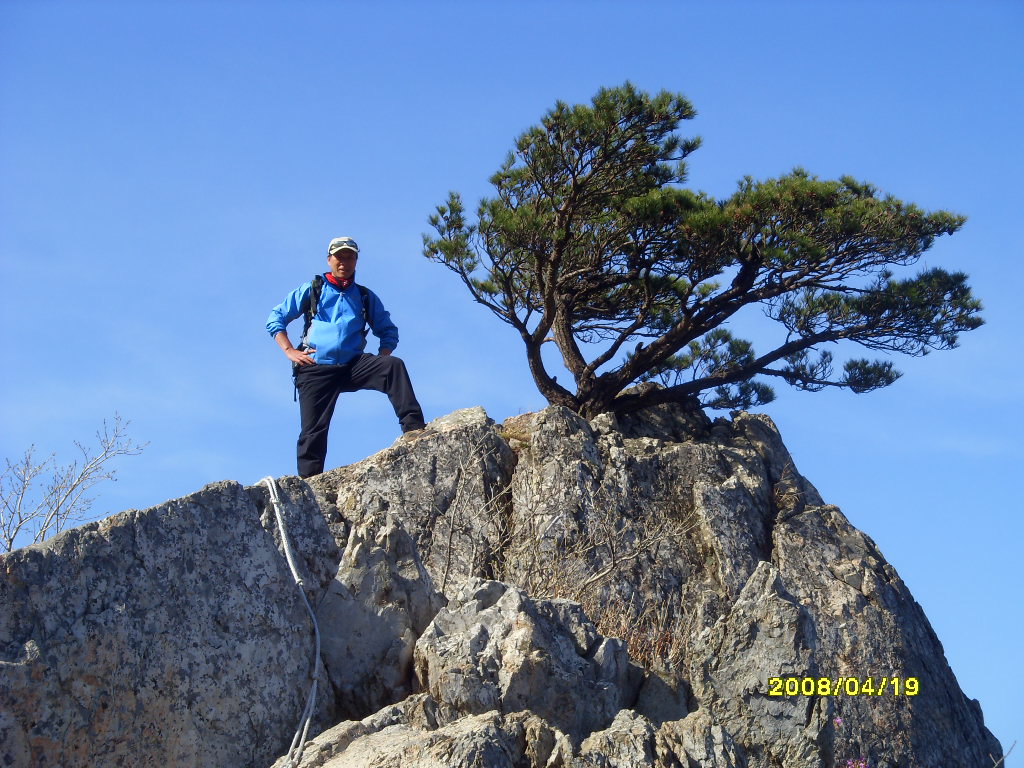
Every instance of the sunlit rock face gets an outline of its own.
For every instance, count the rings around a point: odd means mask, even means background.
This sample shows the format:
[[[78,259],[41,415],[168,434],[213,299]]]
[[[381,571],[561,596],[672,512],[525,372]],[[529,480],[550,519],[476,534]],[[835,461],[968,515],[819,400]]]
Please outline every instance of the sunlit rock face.
[[[4,726],[0,765],[64,767],[110,765],[257,765],[271,762],[281,750],[304,702],[312,659],[308,616],[284,558],[279,553],[264,490],[225,482],[145,511],[129,511],[0,558],[0,709]],[[309,489],[295,480],[282,485],[290,531],[312,597],[332,579],[341,555]]]
[[[700,412],[661,406],[629,416],[603,415],[589,422],[558,406],[496,424],[479,408],[458,410],[364,461],[311,478],[280,481],[284,516],[304,591],[318,619],[322,654],[315,660],[313,624],[286,562],[267,489],[225,482],[145,511],[132,510],[0,558],[0,766],[283,766],[315,675],[319,690],[301,766],[614,766],[829,767],[865,759],[870,766],[988,766],[1001,748],[984,726],[979,705],[962,694],[923,612],[877,547],[801,476],[769,418],[741,413],[712,422]]]

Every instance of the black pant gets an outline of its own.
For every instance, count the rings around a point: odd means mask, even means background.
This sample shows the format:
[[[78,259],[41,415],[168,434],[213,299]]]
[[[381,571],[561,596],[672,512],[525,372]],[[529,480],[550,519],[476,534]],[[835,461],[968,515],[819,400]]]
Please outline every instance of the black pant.
[[[299,395],[301,430],[297,445],[297,458],[298,472],[301,477],[308,477],[323,472],[327,451],[328,432],[339,393],[368,389],[387,393],[404,432],[422,427],[424,423],[422,411],[416,399],[404,361],[392,355],[381,356],[364,353],[344,365],[318,364],[298,367],[294,378]]]

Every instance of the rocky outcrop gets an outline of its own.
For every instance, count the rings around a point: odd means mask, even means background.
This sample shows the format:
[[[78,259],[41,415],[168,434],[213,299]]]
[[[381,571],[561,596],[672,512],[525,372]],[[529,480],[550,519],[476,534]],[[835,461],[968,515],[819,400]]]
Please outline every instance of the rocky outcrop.
[[[987,766],[1000,747],[984,727],[979,705],[963,696],[922,611],[876,547],[798,473],[770,419],[742,413],[712,422],[699,412],[663,406],[626,417],[603,415],[589,422],[557,406],[496,425],[478,407],[448,415],[373,457],[304,482],[283,481],[288,527],[323,639],[322,666],[312,664],[313,629],[282,555],[266,490],[223,483],[147,511],[130,511],[0,559],[0,765],[266,766],[288,750],[315,669],[321,692],[301,766],[508,766],[821,767],[865,759],[872,766]],[[883,693],[847,695],[870,679]]]

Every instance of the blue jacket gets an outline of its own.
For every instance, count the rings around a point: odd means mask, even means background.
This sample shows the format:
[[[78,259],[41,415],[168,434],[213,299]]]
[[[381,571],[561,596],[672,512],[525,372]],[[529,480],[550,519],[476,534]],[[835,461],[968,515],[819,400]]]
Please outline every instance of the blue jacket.
[[[318,364],[345,364],[363,352],[366,343],[362,331],[364,327],[360,289],[354,282],[347,289],[341,290],[325,279],[316,313],[313,318],[306,343],[316,350],[314,358]],[[312,281],[308,281],[290,293],[285,300],[271,311],[266,327],[272,337],[285,329],[289,323],[302,316],[301,305],[310,295]],[[377,296],[369,289],[367,312],[370,328],[380,341],[380,350],[394,350],[398,344],[398,330]]]

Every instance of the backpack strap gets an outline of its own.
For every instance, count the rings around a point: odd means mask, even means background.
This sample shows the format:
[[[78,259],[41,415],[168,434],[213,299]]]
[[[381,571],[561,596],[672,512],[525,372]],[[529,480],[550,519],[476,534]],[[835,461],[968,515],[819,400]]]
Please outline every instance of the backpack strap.
[[[300,341],[299,349],[305,347],[310,327],[318,308],[324,282],[323,275],[318,273],[312,280],[310,293],[302,307],[304,318],[304,325],[302,335]]]
[[[369,308],[370,301],[369,296],[369,291],[365,286],[358,284],[357,286],[359,289],[361,297],[363,324],[362,334],[365,340],[368,334],[370,325]]]
[[[319,273],[311,280],[311,290],[306,300],[301,306],[304,318],[304,325],[302,335],[297,349],[302,350],[306,349],[308,333],[313,319],[317,311],[324,281],[323,276]],[[292,363],[292,375],[295,380],[299,367],[296,363]],[[297,381],[296,381],[293,394],[293,400],[297,401]]]

